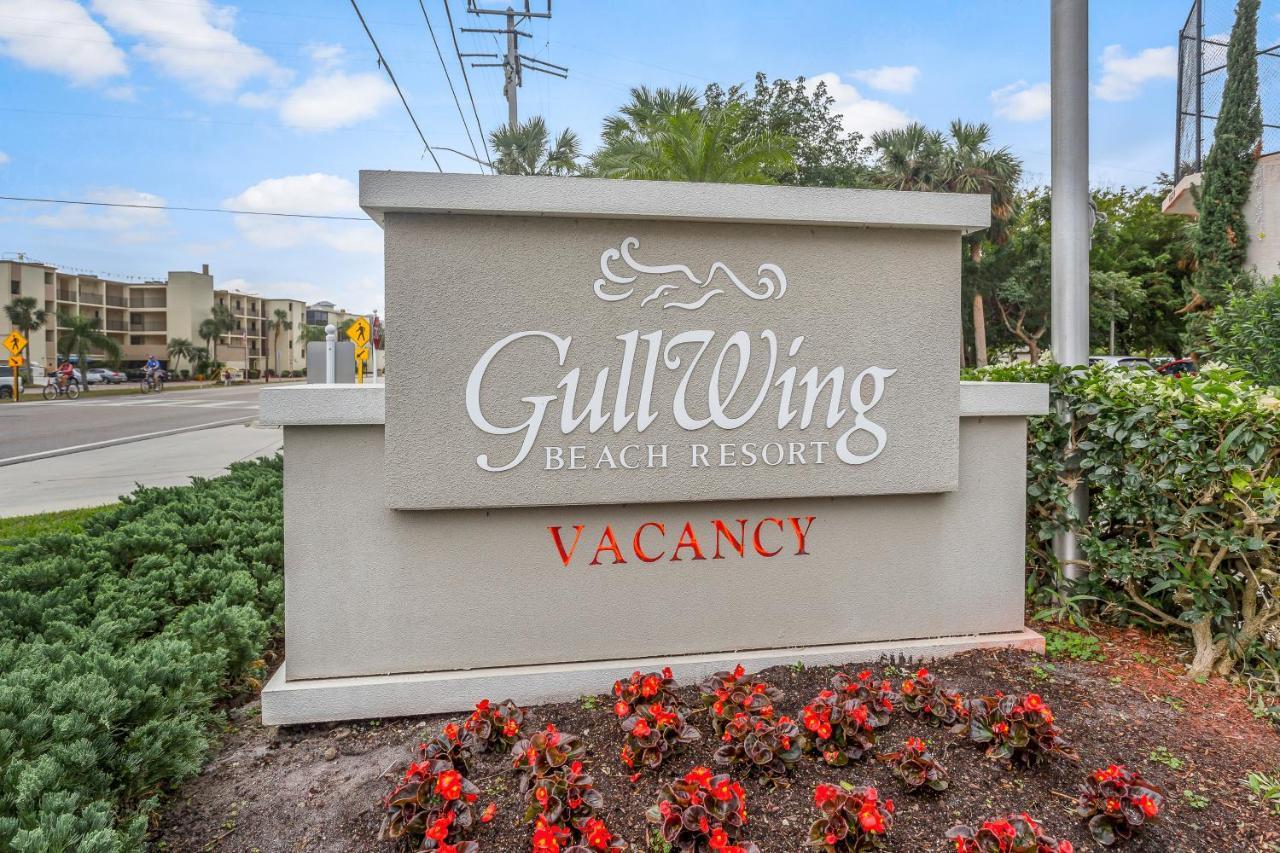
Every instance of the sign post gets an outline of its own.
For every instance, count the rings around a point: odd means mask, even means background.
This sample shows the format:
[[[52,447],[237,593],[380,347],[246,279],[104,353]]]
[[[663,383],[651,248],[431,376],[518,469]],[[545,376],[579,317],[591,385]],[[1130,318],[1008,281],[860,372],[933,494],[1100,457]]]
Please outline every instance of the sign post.
[[[355,356],[357,368],[357,384],[363,384],[365,365],[370,356],[371,327],[367,318],[359,317],[348,329],[346,334],[350,341],[355,344]]]
[[[16,403],[20,400],[21,392],[19,369],[23,364],[24,360],[21,354],[29,341],[15,328],[4,340],[4,346],[10,352],[11,356],[8,360],[8,366],[12,369],[13,379],[13,399]]]

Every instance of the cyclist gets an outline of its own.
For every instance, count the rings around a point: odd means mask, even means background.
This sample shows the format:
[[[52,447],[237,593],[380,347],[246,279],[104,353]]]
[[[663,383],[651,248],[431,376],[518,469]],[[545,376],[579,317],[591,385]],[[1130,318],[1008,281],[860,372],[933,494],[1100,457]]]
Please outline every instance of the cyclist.
[[[61,363],[58,367],[56,373],[58,385],[65,390],[68,385],[74,378],[74,369],[72,363],[68,360]]]
[[[160,363],[154,355],[149,355],[144,367],[146,378],[148,385],[154,386],[160,367]]]

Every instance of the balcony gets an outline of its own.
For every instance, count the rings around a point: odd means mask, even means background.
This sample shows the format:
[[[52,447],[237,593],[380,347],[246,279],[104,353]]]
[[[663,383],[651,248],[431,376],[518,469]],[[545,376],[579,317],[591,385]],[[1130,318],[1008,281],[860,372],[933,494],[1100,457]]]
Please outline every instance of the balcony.
[[[67,302],[77,302],[78,300],[77,295],[72,291],[59,289],[56,293],[56,297],[58,301]]]
[[[125,296],[110,295],[105,296],[105,304],[109,306],[120,307],[125,308],[129,307],[129,301]]]
[[[107,320],[105,323],[105,329],[108,331],[124,332],[129,331],[130,327],[122,320]]]
[[[128,307],[139,309],[162,309],[166,308],[166,300],[164,296],[140,295],[135,294],[131,299]]]

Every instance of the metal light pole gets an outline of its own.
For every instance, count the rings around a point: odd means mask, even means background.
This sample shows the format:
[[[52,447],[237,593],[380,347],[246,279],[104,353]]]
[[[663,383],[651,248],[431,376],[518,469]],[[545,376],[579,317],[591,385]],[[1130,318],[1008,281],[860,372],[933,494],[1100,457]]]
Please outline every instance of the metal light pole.
[[[1089,257],[1091,222],[1088,147],[1089,143],[1088,0],[1051,0],[1051,95],[1052,341],[1053,356],[1059,364],[1075,366],[1087,364],[1089,353]],[[1056,534],[1053,548],[1066,578],[1072,582],[1083,576],[1082,555],[1074,532],[1066,531]],[[1072,491],[1071,500],[1081,518],[1088,518],[1088,493],[1081,484]],[[1063,411],[1060,415],[1068,419],[1071,413]]]

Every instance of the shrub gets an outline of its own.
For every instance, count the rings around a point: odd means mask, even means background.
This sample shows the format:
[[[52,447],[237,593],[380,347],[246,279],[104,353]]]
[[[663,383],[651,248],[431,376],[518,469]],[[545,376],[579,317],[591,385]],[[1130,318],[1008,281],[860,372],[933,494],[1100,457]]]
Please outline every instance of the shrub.
[[[702,702],[710,708],[712,724],[717,735],[723,735],[725,727],[742,713],[769,719],[774,715],[773,703],[782,698],[782,692],[764,681],[745,676],[744,668],[739,664],[732,673],[725,671],[717,672],[703,681],[699,686]]]
[[[983,822],[977,829],[964,825],[953,826],[946,834],[947,838],[956,840],[956,853],[1073,853],[1074,848],[1070,841],[1064,840],[1060,841],[1047,835],[1035,820],[1025,813],[1021,813]]]
[[[856,700],[866,706],[876,727],[889,724],[897,697],[888,680],[874,681],[870,670],[861,670],[855,679],[840,671],[831,678],[831,687],[835,692]]]
[[[1229,299],[1214,310],[1208,331],[1212,346],[1212,357],[1246,371],[1259,382],[1266,385],[1280,385],[1280,349],[1275,342],[1280,341],[1280,278],[1273,278],[1268,282],[1253,282],[1251,286],[1233,291]]]
[[[1089,830],[1095,841],[1105,846],[1127,840],[1145,824],[1157,819],[1164,802],[1163,794],[1157,787],[1148,782],[1138,773],[1117,764],[1092,772],[1080,788],[1077,813],[1080,817],[1089,819]]]
[[[1261,645],[1266,631],[1280,616],[1280,516],[1280,403],[1271,392],[1247,380],[1242,373],[1206,366],[1200,374],[1171,378],[1131,371],[1095,369],[1074,374],[1060,367],[1022,368],[1010,366],[969,374],[992,381],[1049,380],[1061,405],[1075,417],[1070,426],[1054,415],[1031,419],[1029,433],[1028,524],[1029,560],[1036,569],[1030,583],[1042,603],[1056,595],[1056,569],[1047,544],[1058,530],[1075,529],[1091,573],[1072,592],[1072,601],[1088,595],[1110,601],[1109,614],[1189,634],[1196,651],[1189,671],[1195,677],[1230,671]],[[1083,479],[1090,492],[1090,517],[1077,520],[1068,498],[1071,485]]]
[[[626,706],[630,711],[620,724],[626,736],[621,755],[622,762],[628,767],[634,769],[637,761],[647,768],[657,768],[678,746],[700,740],[701,733],[686,721],[682,712],[677,709],[668,710],[659,702],[637,704],[632,708],[620,700],[615,712]]]
[[[802,709],[802,721],[810,736],[805,739],[804,745],[819,752],[826,763],[832,766],[844,766],[851,760],[858,760],[874,749],[876,738],[875,731],[876,723],[866,705],[856,699],[837,695],[833,690],[823,690]]]
[[[495,707],[489,699],[482,699],[476,706],[474,711],[464,723],[464,729],[475,737],[478,750],[482,752],[508,753],[521,737],[525,711],[517,706],[510,698]]]
[[[760,853],[754,843],[740,841],[748,821],[745,794],[741,785],[726,774],[713,775],[710,769],[698,766],[681,779],[664,785],[660,791],[657,803],[646,811],[646,820],[659,827],[663,840],[675,850],[684,853],[703,853],[710,850],[719,853]]]
[[[809,846],[819,848],[830,853],[851,853],[880,848],[893,823],[894,804],[891,798],[881,801],[875,787],[854,788],[846,785],[843,789],[821,783],[816,787],[814,801],[822,816],[811,825]]]
[[[802,754],[803,740],[798,726],[786,715],[774,720],[740,713],[726,725],[721,737],[723,742],[714,755],[715,762],[721,766],[745,765],[749,772],[760,772],[775,785],[785,785],[791,768]]]
[[[420,760],[429,762],[434,761],[444,761],[465,774],[470,774],[470,761],[477,741],[472,734],[454,723],[450,723],[443,727],[442,734],[419,746]]]
[[[670,668],[666,667],[660,673],[652,672],[643,674],[636,670],[627,680],[616,681],[613,687],[613,694],[617,699],[615,706],[615,714],[619,717],[626,717],[631,711],[631,707],[643,700],[660,703],[666,707],[674,710],[685,708],[685,703],[677,692],[677,686]],[[619,709],[624,705],[628,708],[624,711]]]
[[[566,767],[534,780],[527,794],[528,801],[524,818],[527,823],[540,818],[550,825],[570,824],[574,826],[583,825],[603,804],[603,799],[599,791],[595,789],[593,777],[587,772],[582,761],[575,760]]]
[[[998,695],[971,699],[968,703],[968,721],[957,725],[958,734],[966,731],[971,741],[978,744],[987,744],[987,755],[1007,762],[1012,765],[1031,767],[1047,756],[1079,760],[1077,755],[1055,725],[1052,711],[1037,694],[1027,694],[1020,699],[1015,696]]]
[[[384,800],[385,813],[380,835],[385,840],[401,840],[417,850],[456,850],[460,853],[475,853],[480,847],[471,839],[478,819],[471,806],[479,797],[480,789],[447,761],[420,761],[410,764],[401,781]]]
[[[926,786],[933,791],[944,791],[949,785],[949,773],[935,758],[924,741],[918,738],[912,737],[907,739],[902,750],[878,755],[879,759],[887,763],[893,770],[896,777],[911,791],[916,791]]]
[[[899,691],[902,707],[912,715],[935,723],[950,727],[954,726],[968,716],[964,697],[959,693],[943,687],[934,675],[925,668],[920,668],[914,676],[903,680]]]
[[[519,780],[519,790],[522,795],[528,795],[537,780],[545,778],[579,760],[586,755],[586,746],[578,736],[559,732],[553,724],[548,724],[544,731],[537,732],[531,737],[517,743],[513,748],[514,758],[512,764]]]
[[[4,551],[0,572],[0,849],[104,851],[140,848],[157,792],[198,771],[216,733],[216,701],[264,674],[263,649],[282,621],[281,462],[277,459],[234,465],[227,476],[182,487],[138,489],[118,506],[86,518],[83,531],[61,531],[15,543]]]

